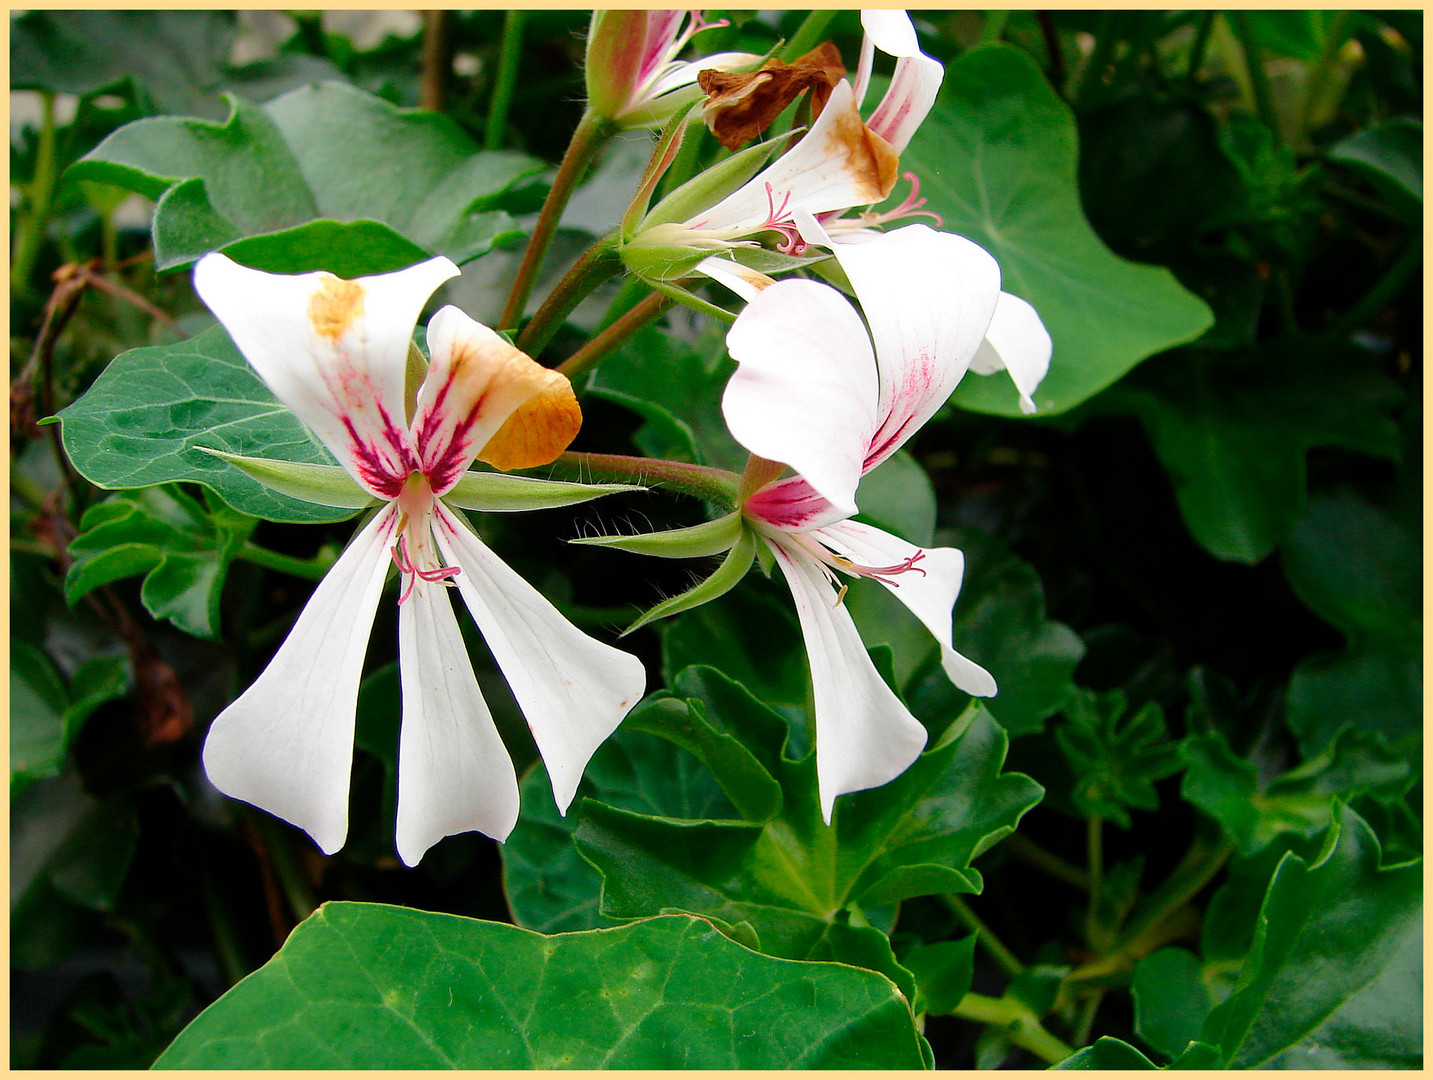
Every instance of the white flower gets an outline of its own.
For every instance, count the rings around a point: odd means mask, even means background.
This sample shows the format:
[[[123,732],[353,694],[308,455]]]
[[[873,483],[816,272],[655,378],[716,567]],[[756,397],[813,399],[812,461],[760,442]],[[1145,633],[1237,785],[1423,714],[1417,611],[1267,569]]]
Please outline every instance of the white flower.
[[[398,272],[348,281],[327,274],[275,275],[246,268],[213,253],[196,266],[195,287],[264,382],[329,449],[360,490],[379,506],[316,589],[284,643],[260,677],[214,720],[203,750],[206,773],[219,790],[267,810],[307,831],[326,854],[339,850],[346,837],[356,699],[368,639],[390,562],[400,571],[399,631],[403,709],[399,754],[397,848],[409,866],[443,836],[474,829],[503,840],[517,821],[519,796],[513,766],[480,693],[445,586],[455,586],[472,614],[522,710],[547,767],[558,806],[565,813],[589,757],[640,697],[646,677],[638,659],[587,637],[487,548],[445,500],[462,507],[466,471],[477,456],[504,469],[551,460],[570,440],[581,418],[568,383],[451,306],[438,311],[427,328],[431,364],[413,401],[404,397],[411,333],[423,306],[437,286],[459,272],[447,258],[436,258]]]

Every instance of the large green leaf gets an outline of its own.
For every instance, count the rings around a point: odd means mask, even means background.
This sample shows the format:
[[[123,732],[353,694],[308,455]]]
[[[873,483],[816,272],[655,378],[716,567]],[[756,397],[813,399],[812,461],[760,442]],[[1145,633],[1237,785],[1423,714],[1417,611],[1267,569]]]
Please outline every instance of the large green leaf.
[[[965,235],[988,249],[1000,263],[1004,288],[1036,306],[1055,345],[1049,373],[1034,397],[1044,415],[1068,409],[1108,386],[1145,357],[1193,339],[1213,323],[1208,306],[1181,287],[1167,270],[1126,262],[1109,251],[1091,229],[1080,207],[1077,182],[1077,144],[1074,118],[1033,59],[1014,47],[992,46],[972,50],[947,67],[940,98],[902,157],[902,166],[916,172],[929,209],[942,214],[945,230]],[[1016,392],[1006,375],[966,377],[953,399],[964,408],[1010,416],[1020,416]]]
[[[1200,1035],[1204,1023],[1214,1003],[1213,993],[1203,979],[1203,966],[1199,958],[1185,949],[1168,946],[1142,958],[1135,965],[1131,989],[1135,1011],[1135,1028],[1141,1039],[1154,1049],[1167,1057],[1174,1058]]]
[[[1307,450],[1330,445],[1386,458],[1398,457],[1401,438],[1389,414],[1404,396],[1365,351],[1343,343],[1289,338],[1257,350],[1211,353],[1192,349],[1145,368],[1114,391],[1102,408],[1126,408],[1138,415],[1169,475],[1185,522],[1197,542],[1220,559],[1251,563],[1263,558],[1294,529],[1304,510]]]
[[[1204,1031],[1204,1041],[1221,1046],[1225,1065],[1234,1068],[1417,1068],[1421,1066],[1421,901],[1423,872],[1420,862],[1382,868],[1378,841],[1361,817],[1344,807],[1328,829],[1323,851],[1312,864],[1291,853],[1283,858],[1266,895],[1251,951],[1234,994],[1211,1014]]]
[[[96,656],[85,661],[75,672],[68,687],[44,651],[18,639],[10,644],[10,788],[12,801],[35,780],[59,775],[67,750],[89,716],[103,704],[128,692],[130,683],[128,659],[122,657]]]
[[[140,120],[121,128],[69,169],[67,176],[124,186],[156,200],[153,230],[158,269],[182,268],[206,252],[222,248],[248,264],[272,271],[324,268],[345,276],[394,270],[431,254],[444,254],[461,263],[520,237],[520,229],[499,206],[514,187],[543,169],[540,161],[515,152],[481,152],[471,138],[446,115],[401,109],[343,83],[329,82],[293,90],[260,107],[232,97],[230,117],[223,123],[169,116]],[[311,232],[321,224],[323,243]],[[354,223],[345,231],[336,222]]]
[[[351,516],[355,511],[304,502],[273,491],[202,448],[297,462],[334,464],[333,458],[257,377],[221,327],[215,327],[182,343],[131,350],[114,359],[84,395],[59,413],[64,446],[73,464],[91,483],[106,489],[136,488],[177,481],[194,481],[211,489],[233,508],[254,517],[287,522],[332,522]]]
[[[914,896],[947,892],[979,892],[983,881],[970,862],[1008,833],[1040,796],[1040,788],[1025,776],[1000,772],[1007,741],[1002,729],[977,708],[945,731],[904,774],[884,786],[839,798],[831,827],[821,819],[815,780],[814,751],[795,757],[784,743],[786,723],[737,684],[713,669],[697,667],[682,672],[674,683],[675,695],[699,700],[707,717],[744,743],[781,785],[781,811],[766,821],[714,821],[636,813],[591,801],[583,804],[576,837],[579,851],[603,873],[602,914],[617,918],[636,918],[674,907],[713,916],[754,935],[763,951],[794,958],[833,958],[886,971],[910,993],[911,976],[896,965],[885,936],[867,925],[862,913]]]
[[[802,964],[758,955],[727,939],[707,921],[687,916],[660,917],[629,926],[547,937],[512,926],[376,904],[330,903],[303,922],[273,959],[201,1014],[156,1063],[157,1068],[571,1068],[598,1069],[920,1068],[924,1057],[909,1006],[880,975],[834,964]]]

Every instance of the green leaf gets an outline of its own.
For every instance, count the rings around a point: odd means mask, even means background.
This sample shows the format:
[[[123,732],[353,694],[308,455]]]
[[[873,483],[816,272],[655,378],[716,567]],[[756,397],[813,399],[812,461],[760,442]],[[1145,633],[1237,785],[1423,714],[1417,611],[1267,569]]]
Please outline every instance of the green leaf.
[[[896,534],[918,546],[927,547],[933,543],[937,514],[936,497],[928,474],[908,451],[902,449],[861,478],[856,498],[860,510],[859,517]]]
[[[639,448],[649,456],[696,462],[740,472],[748,455],[729,434],[720,407],[721,396],[735,364],[725,353],[724,325],[708,325],[694,346],[654,326],[643,330],[603,358],[586,387],[590,394],[627,406],[648,421],[633,437]]]
[[[71,606],[94,589],[121,578],[142,574],[141,600],[153,618],[167,620],[188,634],[212,639],[218,637],[220,597],[229,566],[247,538],[255,522],[229,514],[214,516],[176,487],[157,487],[109,499],[87,510],[81,521],[81,531],[67,551],[73,560],[65,579],[66,597]]]
[[[1153,1049],[1169,1058],[1177,1057],[1191,1042],[1198,1039],[1206,1019],[1215,1002],[1210,990],[1202,980],[1203,966],[1199,958],[1185,949],[1168,946],[1136,961],[1131,989],[1134,1001],[1136,1034]]]
[[[798,964],[757,955],[725,938],[708,921],[684,916],[661,917],[630,926],[546,938],[517,927],[382,905],[330,902],[299,926],[275,958],[204,1012],[155,1064],[161,1068],[615,1068],[671,1069],[922,1067],[922,1049],[908,1005],[882,976],[833,964]]]
[[[1186,736],[1179,751],[1187,766],[1180,791],[1185,799],[1216,820],[1245,856],[1256,854],[1287,832],[1309,838],[1324,829],[1332,819],[1338,801],[1367,793],[1383,799],[1399,799],[1416,779],[1415,766],[1406,755],[1389,749],[1377,738],[1352,729],[1343,731],[1325,751],[1294,769],[1262,784],[1253,763],[1235,756],[1221,733]]]
[[[972,934],[963,939],[917,946],[901,957],[901,962],[915,977],[917,992],[915,1006],[917,1013],[924,1012],[933,1015],[950,1015],[969,990],[973,974],[974,950],[978,935]]]
[[[985,714],[974,710],[930,746],[906,772],[883,787],[838,798],[832,827],[822,821],[816,787],[814,751],[793,757],[790,745],[781,748],[786,724],[739,685],[713,669],[697,667],[683,671],[674,684],[676,695],[701,702],[704,717],[740,740],[781,784],[781,812],[764,823],[700,820],[631,812],[592,801],[583,804],[576,839],[580,852],[603,873],[603,915],[633,919],[673,907],[752,927],[764,952],[800,959],[834,958],[884,971],[911,993],[912,977],[897,965],[884,935],[850,916],[921,894],[980,891],[982,880],[970,861],[1013,830],[1021,815],[1039,800],[1040,788],[1025,776],[1001,773],[1007,737]]]
[[[1158,809],[1158,798],[1152,782],[1177,773],[1182,766],[1175,746],[1166,740],[1163,710],[1157,702],[1150,701],[1126,718],[1127,702],[1122,690],[1099,695],[1082,689],[1064,711],[1068,722],[1055,731],[1055,739],[1077,777],[1071,794],[1077,811],[1109,819],[1127,829],[1132,824],[1126,807],[1150,811]]]
[[[1208,306],[1181,287],[1167,270],[1126,262],[1109,251],[1089,227],[1079,203],[1075,120],[1034,60],[1014,47],[998,45],[972,49],[947,67],[940,98],[902,157],[902,166],[917,173],[928,208],[943,216],[945,229],[968,237],[988,249],[1001,265],[1003,288],[1035,306],[1051,335],[1054,347],[1050,371],[1034,397],[1041,413],[1047,415],[1069,409],[1115,381],[1145,357],[1195,338],[1212,324]],[[965,409],[1019,417],[1018,396],[1006,374],[965,377],[953,400]]]
[[[125,657],[94,656],[77,668],[68,688],[44,651],[17,639],[10,644],[10,788],[12,801],[34,781],[59,775],[67,751],[87,719],[101,705],[127,693],[130,688],[129,664]]]
[[[1013,553],[1004,541],[973,529],[941,530],[936,542],[960,548],[966,556],[966,575],[954,607],[953,646],[987,668],[997,681],[999,693],[982,703],[1013,737],[1041,731],[1045,719],[1063,706],[1074,692],[1073,672],[1084,653],[1084,644],[1069,627],[1046,617],[1043,586],[1035,570]],[[926,665],[904,686],[907,702],[918,718],[945,720],[957,714],[971,699],[952,685],[939,664],[939,656],[929,644]],[[886,591],[869,587],[861,598],[853,588],[850,600],[853,615],[868,644],[889,639],[889,626],[915,623],[891,596],[880,596],[888,615],[871,614],[871,595]]]
[[[479,152],[477,144],[445,114],[402,109],[343,83],[330,82],[298,88],[260,107],[231,97],[231,114],[223,124],[168,116],[136,121],[115,132],[70,169],[66,176],[123,186],[157,200],[153,228],[158,269],[181,268],[206,252],[221,248],[248,265],[280,273],[323,268],[348,277],[394,269],[430,254],[444,254],[461,263],[518,238],[521,232],[499,205],[515,187],[543,169],[538,160],[512,152]]]
[[[1144,369],[1114,391],[1106,407],[1118,402],[1138,415],[1172,481],[1184,521],[1197,542],[1221,560],[1256,563],[1288,536],[1303,514],[1306,482],[1305,453],[1318,446],[1335,446],[1392,460],[1400,455],[1400,438],[1390,414],[1404,395],[1366,352],[1348,344],[1312,339],[1283,339],[1260,349],[1214,353],[1191,350]]]
[[[325,507],[274,492],[207,450],[310,464],[335,465],[333,458],[257,377],[221,327],[215,327],[182,343],[131,350],[115,358],[81,398],[60,412],[63,444],[73,464],[87,480],[104,489],[135,488],[190,480],[211,489],[236,510],[255,517],[284,522],[332,522],[352,516],[353,509]]]
[[[1381,868],[1378,840],[1358,814],[1344,806],[1330,824],[1321,854],[1312,864],[1288,853],[1277,869],[1261,910],[1253,945],[1234,994],[1210,1015],[1203,1039],[1221,1047],[1226,1068],[1417,1068],[1421,1066],[1421,898],[1423,873],[1420,862]]]
[[[1101,1036],[1094,1044],[1083,1048],[1052,1068],[1067,1070],[1153,1070],[1159,1067],[1136,1048],[1121,1040],[1110,1036]]]
[[[1423,137],[1422,121],[1410,118],[1393,118],[1356,131],[1341,140],[1325,152],[1329,159],[1349,166],[1366,176],[1387,202],[1411,224],[1418,222],[1423,200],[1421,176]]]
[[[1298,737],[1305,754],[1322,750],[1343,728],[1352,725],[1365,732],[1374,733],[1399,746],[1416,745],[1422,734],[1423,696],[1421,643],[1376,641],[1352,646],[1342,652],[1317,654],[1299,663],[1292,672],[1285,701],[1287,723]]]

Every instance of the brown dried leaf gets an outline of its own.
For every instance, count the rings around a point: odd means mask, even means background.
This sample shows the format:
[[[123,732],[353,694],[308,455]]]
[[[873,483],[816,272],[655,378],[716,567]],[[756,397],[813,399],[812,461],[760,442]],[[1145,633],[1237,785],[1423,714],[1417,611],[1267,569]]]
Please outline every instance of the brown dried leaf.
[[[726,149],[734,150],[761,134],[782,111],[804,91],[811,89],[813,116],[819,115],[833,87],[846,74],[839,52],[831,42],[825,42],[790,64],[771,58],[757,72],[737,73],[706,69],[698,74],[698,84],[708,98],[702,109],[703,121]]]

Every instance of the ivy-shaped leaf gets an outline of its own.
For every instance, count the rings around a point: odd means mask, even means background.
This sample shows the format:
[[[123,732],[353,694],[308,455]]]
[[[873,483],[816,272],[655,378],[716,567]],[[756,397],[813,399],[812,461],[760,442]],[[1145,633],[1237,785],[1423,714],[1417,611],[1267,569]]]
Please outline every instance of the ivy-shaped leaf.
[[[1075,119],[1031,56],[1013,47],[999,45],[972,49],[947,67],[939,100],[903,155],[901,164],[919,176],[928,209],[943,216],[943,229],[964,235],[987,248],[1001,265],[1003,288],[1034,305],[1051,334],[1054,350],[1049,373],[1034,396],[1041,414],[1067,410],[1115,381],[1145,357],[1196,338],[1213,323],[1209,307],[1178,284],[1168,270],[1126,262],[1110,252],[1091,229],[1080,207],[1077,179],[1077,143]],[[1020,416],[1017,395],[1007,376],[966,376],[953,399],[964,408],[1010,416]]]
[[[275,957],[194,1020],[155,1065],[159,1068],[771,1069],[776,1068],[922,1068],[928,1060],[908,1004],[882,976],[836,964],[802,964],[759,955],[727,939],[705,919],[670,915],[621,927],[548,937],[508,925],[384,905],[340,902],[327,904],[298,927]]]
[[[1118,690],[1099,695],[1083,689],[1065,710],[1066,723],[1055,730],[1055,738],[1076,776],[1071,798],[1080,813],[1111,819],[1125,829],[1132,825],[1127,808],[1151,811],[1158,809],[1158,798],[1152,782],[1176,773],[1182,767],[1176,747],[1165,739],[1164,712],[1157,702],[1149,702],[1128,716],[1125,695]]]
[[[210,250],[222,249],[248,265],[278,273],[323,268],[346,278],[397,269],[437,253],[461,263],[520,237],[520,228],[500,207],[516,186],[543,170],[541,161],[513,152],[485,152],[451,119],[441,114],[399,108],[344,83],[328,82],[296,89],[262,106],[230,97],[231,114],[224,123],[167,116],[136,121],[115,132],[67,171],[67,177],[109,183],[136,191],[156,201],[153,230],[157,266],[161,271],[183,267]]]
[[[104,703],[124,695],[131,688],[128,658],[103,656],[89,658],[77,670],[67,686],[45,652],[22,641],[10,642],[10,791],[12,801],[34,781],[59,775],[67,750],[90,715]]]
[[[256,521],[223,509],[213,514],[176,487],[157,487],[112,498],[89,508],[81,519],[81,531],[68,549],[73,560],[65,579],[66,597],[71,605],[98,587],[123,578],[144,574],[140,598],[153,618],[167,620],[188,634],[211,639],[218,637],[220,597],[229,566],[252,530]]]

